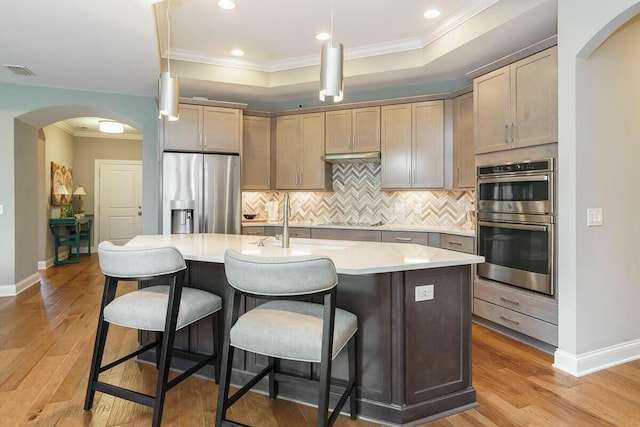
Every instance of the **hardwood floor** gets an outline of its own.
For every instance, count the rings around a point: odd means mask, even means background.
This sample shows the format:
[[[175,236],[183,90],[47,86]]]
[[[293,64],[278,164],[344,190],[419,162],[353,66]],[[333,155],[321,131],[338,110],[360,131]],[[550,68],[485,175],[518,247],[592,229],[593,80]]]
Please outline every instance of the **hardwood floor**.
[[[0,298],[0,426],[149,426],[151,417],[150,408],[97,393],[93,411],[87,413],[82,409],[103,283],[96,255],[82,257],[81,264],[56,266],[42,272],[42,282],[15,297]],[[553,369],[551,356],[509,339],[478,325],[473,326],[473,379],[480,407],[430,423],[430,426],[640,426],[640,361],[632,362],[580,378],[575,378]],[[217,388],[213,382],[191,377],[168,393],[162,425],[188,427],[213,425]],[[312,426],[315,420],[315,408],[280,400],[271,401],[266,396],[250,393],[231,408],[230,415],[241,422],[257,426]],[[135,385],[143,392],[152,393],[155,376],[155,368],[131,361],[104,374],[115,384]],[[137,338],[135,331],[112,326],[104,360],[110,360],[136,346]],[[340,415],[335,426],[376,426],[363,420],[354,421]]]

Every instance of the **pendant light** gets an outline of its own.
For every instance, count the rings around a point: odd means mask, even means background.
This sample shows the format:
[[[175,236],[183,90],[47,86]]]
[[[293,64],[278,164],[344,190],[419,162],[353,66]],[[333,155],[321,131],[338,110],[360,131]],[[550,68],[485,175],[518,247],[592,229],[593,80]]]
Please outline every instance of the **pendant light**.
[[[169,121],[175,121],[179,119],[178,109],[179,99],[179,76],[171,76],[170,64],[171,60],[171,27],[169,17],[169,10],[171,6],[171,0],[169,0],[166,11],[168,40],[167,45],[168,50],[167,67],[167,72],[161,72],[158,82],[158,100],[159,118],[166,116]]]
[[[341,43],[333,44],[333,0],[331,0],[331,7],[329,40],[323,44],[321,50],[320,73],[320,84],[319,99],[322,101],[338,102],[343,100],[344,84],[343,70],[344,64],[344,59],[343,46]]]

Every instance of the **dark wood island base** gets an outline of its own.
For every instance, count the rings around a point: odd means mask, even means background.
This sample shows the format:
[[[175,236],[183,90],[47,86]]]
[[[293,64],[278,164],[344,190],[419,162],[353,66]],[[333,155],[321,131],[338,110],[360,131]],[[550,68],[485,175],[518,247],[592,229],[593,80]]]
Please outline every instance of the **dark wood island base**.
[[[471,326],[470,265],[455,266],[362,275],[339,274],[338,306],[357,315],[359,327],[357,338],[357,373],[358,417],[389,425],[416,425],[476,407],[476,393],[471,380]],[[226,299],[226,282],[223,264],[194,261],[188,261],[190,286],[212,291]],[[188,329],[181,331],[176,338],[176,348],[188,352],[206,352],[212,350],[212,319],[204,319]],[[266,358],[236,351],[232,379],[233,385],[242,385],[254,373],[266,366]],[[311,403],[316,401],[317,391],[281,384],[279,397]],[[282,361],[281,368],[301,376],[316,376],[315,367],[308,363]],[[333,363],[333,377],[339,379],[346,379],[347,368],[345,355],[341,354]],[[415,287],[433,284],[433,299],[416,302]],[[182,369],[189,365],[176,355],[175,368]],[[200,371],[213,379],[213,369]],[[257,387],[267,393],[267,381]],[[255,305],[257,300],[247,299],[244,304]],[[145,360],[154,361],[153,355],[146,355]],[[141,334],[141,341],[146,341],[147,337]]]

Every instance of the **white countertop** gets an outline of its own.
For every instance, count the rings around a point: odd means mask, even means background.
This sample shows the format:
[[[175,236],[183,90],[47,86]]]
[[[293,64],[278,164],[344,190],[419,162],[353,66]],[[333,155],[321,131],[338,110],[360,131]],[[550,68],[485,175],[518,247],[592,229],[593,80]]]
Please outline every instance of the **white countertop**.
[[[475,237],[475,229],[456,226],[429,225],[395,224],[372,225],[352,224],[329,224],[305,222],[291,222],[288,224],[292,227],[327,228],[334,229],[352,229],[369,230],[392,231],[432,232],[445,233],[470,237]],[[282,222],[267,222],[263,220],[251,220],[249,221],[243,220],[242,227],[278,226],[282,226]]]
[[[413,244],[349,241],[290,238],[290,248],[282,249],[281,242],[272,237],[266,240],[263,247],[259,247],[258,243],[263,237],[222,234],[175,234],[173,235],[140,235],[131,240],[127,245],[143,246],[164,243],[175,245],[187,260],[217,263],[223,263],[225,249],[233,249],[246,254],[271,257],[319,254],[329,256],[333,261],[339,274],[359,275],[474,264],[484,262],[484,258],[476,255]]]

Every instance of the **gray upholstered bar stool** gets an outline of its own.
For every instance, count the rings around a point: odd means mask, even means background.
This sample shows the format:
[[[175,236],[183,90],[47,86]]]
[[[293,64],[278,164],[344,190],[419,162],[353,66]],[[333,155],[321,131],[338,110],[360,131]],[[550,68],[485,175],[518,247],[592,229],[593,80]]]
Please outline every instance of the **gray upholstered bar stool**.
[[[352,419],[356,419],[355,354],[355,336],[357,329],[357,316],[336,307],[336,289],[338,280],[334,264],[329,258],[321,256],[300,256],[271,258],[245,255],[228,249],[225,254],[225,271],[230,287],[225,312],[225,329],[222,356],[221,378],[217,405],[216,426],[229,425],[242,425],[226,419],[226,410],[263,378],[269,375],[269,396],[274,399],[277,395],[277,382],[287,382],[299,385],[313,385],[319,389],[317,426],[325,426],[333,424],[345,402],[350,397],[350,414]],[[228,396],[234,348],[267,356],[269,365],[232,396]],[[347,346],[349,378],[343,393],[330,417],[328,413],[332,360]],[[274,359],[284,359],[298,361],[320,363],[319,379],[303,378],[279,372]],[[239,316],[240,295],[270,300]],[[323,296],[323,304],[302,301],[314,296]]]
[[[108,242],[102,242],[98,247],[100,267],[106,278],[84,408],[91,409],[96,390],[154,408],[152,426],[160,426],[166,392],[183,380],[206,365],[215,362],[216,381],[219,373],[219,359],[215,353],[219,352],[217,327],[213,328],[215,352],[210,355],[202,355],[193,366],[172,380],[168,380],[175,335],[176,331],[210,315],[220,312],[222,301],[218,295],[198,289],[183,287],[186,265],[181,253],[172,245],[139,247],[116,246]],[[100,373],[152,348],[156,348],[156,361],[158,376],[155,395],[152,396],[103,382],[97,378]],[[157,332],[157,340],[109,364],[101,367],[109,323],[141,330]],[[161,283],[124,294],[115,298],[118,281],[155,281]]]

